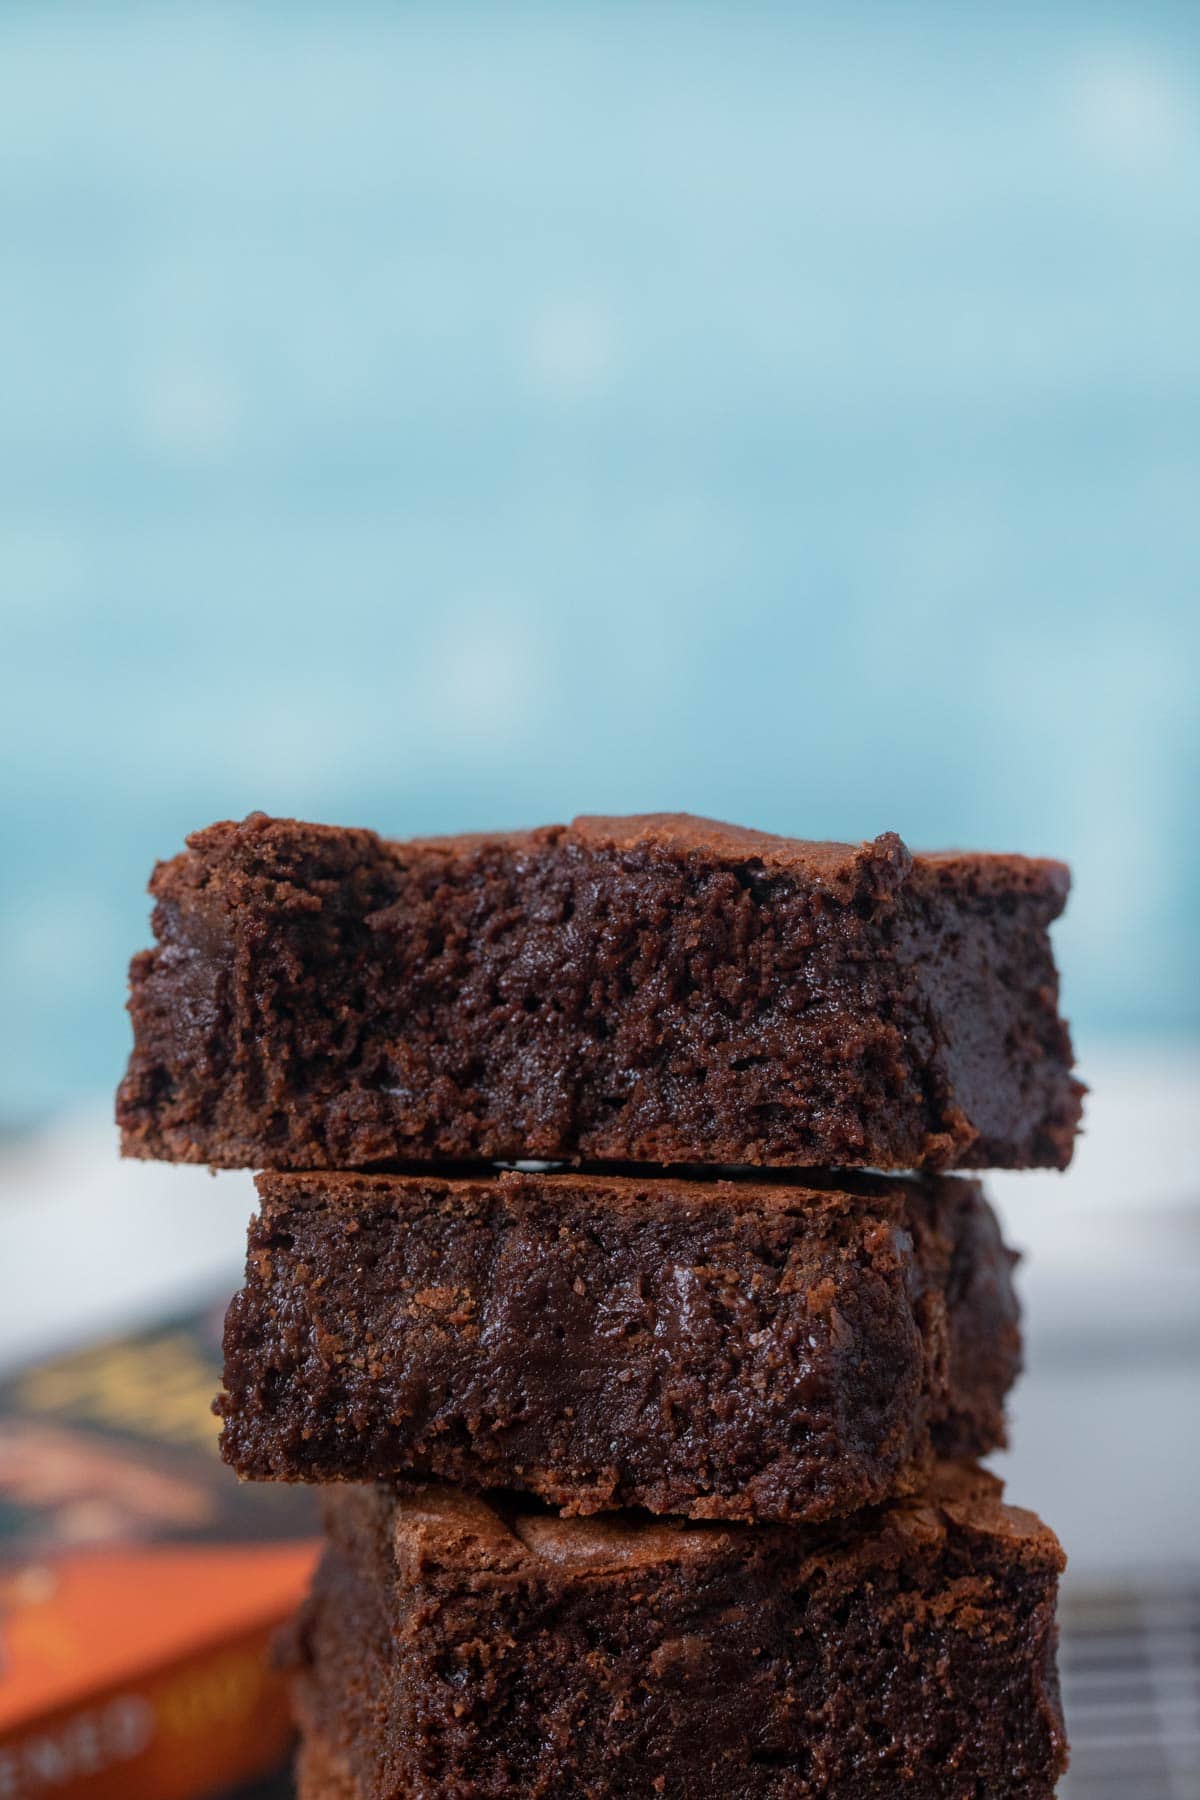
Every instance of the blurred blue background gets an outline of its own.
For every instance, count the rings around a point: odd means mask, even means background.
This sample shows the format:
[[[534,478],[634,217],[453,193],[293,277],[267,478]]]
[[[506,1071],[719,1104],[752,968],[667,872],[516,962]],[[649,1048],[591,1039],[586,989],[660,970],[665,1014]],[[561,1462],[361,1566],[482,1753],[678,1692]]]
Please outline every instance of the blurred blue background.
[[[7,5],[0,14],[0,601],[3,611],[0,1117],[19,1123],[113,1086],[125,1052],[124,964],[147,935],[144,878],[192,827],[256,807],[407,832],[540,822],[582,811],[688,807],[783,831],[1050,851],[1073,861],[1078,888],[1060,937],[1068,1006],[1085,1036],[1180,1036],[1197,1031],[1200,479],[1200,8],[1193,5],[880,4],[841,6]]]

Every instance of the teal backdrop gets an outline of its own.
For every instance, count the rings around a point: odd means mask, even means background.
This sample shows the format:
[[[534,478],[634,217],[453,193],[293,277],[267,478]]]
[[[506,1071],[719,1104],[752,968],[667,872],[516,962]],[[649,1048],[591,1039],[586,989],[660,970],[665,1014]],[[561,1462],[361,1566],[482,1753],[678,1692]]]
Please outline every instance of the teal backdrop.
[[[1085,1034],[1179,1035],[1197,1030],[1200,527],[1200,6],[1141,4],[555,5],[47,4],[0,9],[0,792],[1,1119],[18,1124],[113,1086],[125,1051],[124,964],[146,935],[145,875],[193,826],[260,807],[405,832],[540,822],[580,811],[690,807],[787,832],[1048,850],[1074,862],[1077,892],[1060,940],[1068,1006]]]

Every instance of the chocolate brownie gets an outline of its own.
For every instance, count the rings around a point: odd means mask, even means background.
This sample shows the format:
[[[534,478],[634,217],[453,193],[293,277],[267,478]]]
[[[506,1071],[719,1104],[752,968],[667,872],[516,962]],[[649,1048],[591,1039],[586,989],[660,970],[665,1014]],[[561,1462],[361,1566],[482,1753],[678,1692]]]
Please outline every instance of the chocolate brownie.
[[[981,1455],[1003,1441],[1003,1400],[1019,1366],[1020,1344],[1008,1253],[977,1184],[962,1177],[830,1177],[822,1187],[789,1178],[717,1180],[521,1172],[462,1179],[317,1173],[260,1175],[261,1213],[251,1224],[245,1290],[232,1301],[225,1328],[224,1456],[244,1477],[363,1481],[416,1473],[479,1488],[524,1489],[574,1513],[631,1505],[694,1517],[797,1521],[843,1513],[917,1487],[938,1452]]]
[[[358,1789],[350,1771],[319,1733],[313,1731],[302,1740],[298,1749],[295,1773],[295,1792],[299,1800],[358,1800]]]
[[[153,876],[155,948],[135,957],[131,970],[134,1049],[117,1105],[125,1154],[228,1166],[356,1169],[441,1160],[582,1159],[586,1161],[901,1168],[1066,1166],[1081,1109],[1047,930],[1066,899],[1069,874],[1058,862],[963,852],[913,856],[893,833],[861,846],[803,842],[676,815],[581,820],[529,832],[388,843],[371,833],[255,816],[203,830]]]
[[[301,1793],[369,1800],[535,1800],[658,1796],[673,1800],[1049,1800],[1066,1757],[1055,1667],[1055,1593],[1063,1558],[1054,1535],[1030,1514],[1004,1505],[991,1476],[943,1465],[923,1493],[832,1525],[805,1528],[669,1523],[631,1514],[567,1520],[439,1487],[329,1489],[326,1553],[288,1645],[298,1719],[310,1745]]]

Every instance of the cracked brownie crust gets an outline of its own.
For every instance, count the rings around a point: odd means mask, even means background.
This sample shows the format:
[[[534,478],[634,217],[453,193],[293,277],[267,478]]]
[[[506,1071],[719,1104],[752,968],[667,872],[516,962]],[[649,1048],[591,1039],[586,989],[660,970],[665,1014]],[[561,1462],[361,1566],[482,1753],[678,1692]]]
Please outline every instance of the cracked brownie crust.
[[[913,1168],[1060,1166],[1069,1161],[1080,1105],[1047,930],[1065,902],[1069,876],[1061,864],[1017,856],[952,853],[913,856],[893,833],[859,846],[800,842],[677,815],[581,820],[530,832],[390,843],[372,833],[255,816],[200,832],[153,876],[155,947],[135,957],[130,977],[135,1046],[117,1104],[126,1155],[266,1168],[367,1168],[422,1161],[540,1158],[617,1162]]]
[[[562,1519],[437,1488],[332,1490],[326,1504],[329,1546],[287,1647],[298,1716],[310,1748],[302,1763],[302,1800],[483,1800],[662,1796],[677,1800],[963,1800],[1050,1800],[1066,1757],[1054,1659],[1056,1582],[1063,1560],[1055,1537],[1031,1515],[1000,1503],[998,1482],[970,1469],[942,1467],[924,1492],[835,1526],[804,1530],[656,1522],[631,1515],[602,1520]]]
[[[918,1486],[934,1454],[983,1454],[1003,1441],[1003,1400],[1020,1363],[1010,1256],[975,1182],[953,1177],[733,1180],[511,1172],[488,1178],[317,1174],[260,1176],[261,1213],[251,1224],[245,1287],[230,1306],[225,1328],[224,1456],[244,1477],[362,1481],[415,1473],[479,1488],[521,1488],[573,1513],[632,1506],[698,1517],[809,1521],[852,1510]]]

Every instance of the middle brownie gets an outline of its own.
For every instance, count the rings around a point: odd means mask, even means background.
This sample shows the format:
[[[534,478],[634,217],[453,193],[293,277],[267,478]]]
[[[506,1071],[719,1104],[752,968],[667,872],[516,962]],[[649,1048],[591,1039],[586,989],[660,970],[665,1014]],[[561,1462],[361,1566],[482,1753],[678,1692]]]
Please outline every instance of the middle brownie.
[[[332,1481],[434,1476],[471,1489],[524,1489],[571,1513],[632,1506],[698,1518],[815,1522],[915,1490],[935,1456],[981,1455],[1004,1441],[1003,1402],[1021,1359],[1010,1255],[976,1183],[961,1178],[709,1179],[514,1172],[460,1179],[325,1173],[260,1175],[261,1214],[251,1223],[246,1283],[226,1319],[223,1457],[245,1477]]]

